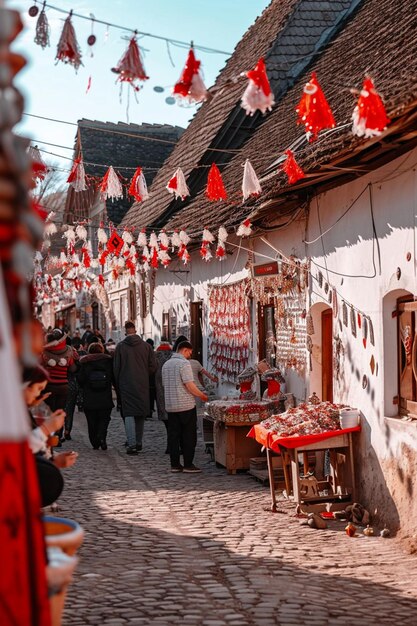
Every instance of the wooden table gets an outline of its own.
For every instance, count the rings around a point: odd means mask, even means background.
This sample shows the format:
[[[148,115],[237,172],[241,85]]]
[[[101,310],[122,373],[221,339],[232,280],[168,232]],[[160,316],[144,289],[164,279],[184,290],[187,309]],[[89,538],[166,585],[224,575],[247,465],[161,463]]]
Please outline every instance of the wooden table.
[[[236,474],[237,469],[248,470],[250,465],[250,458],[260,456],[262,446],[253,439],[247,438],[247,434],[252,427],[254,423],[240,422],[225,422],[217,420],[214,423],[214,450],[216,463],[224,466],[229,474]]]

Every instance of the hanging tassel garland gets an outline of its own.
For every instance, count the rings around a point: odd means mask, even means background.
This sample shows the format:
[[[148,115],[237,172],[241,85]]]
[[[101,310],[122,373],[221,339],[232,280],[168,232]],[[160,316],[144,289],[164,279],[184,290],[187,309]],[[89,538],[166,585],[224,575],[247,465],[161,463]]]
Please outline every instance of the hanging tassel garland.
[[[238,237],[249,237],[252,233],[252,224],[249,218],[248,218],[242,222],[239,226],[236,234],[237,234]]]
[[[152,248],[151,257],[151,263],[150,263],[152,268],[157,269],[158,267],[159,262],[158,261],[158,252],[156,248]]]
[[[284,153],[288,156],[281,168],[287,175],[289,184],[294,184],[299,180],[305,177],[305,175],[303,171],[296,161],[293,152],[290,150],[288,150]]]
[[[50,46],[50,29],[47,17],[45,12],[45,8],[43,8],[39,15],[36,25],[36,28],[34,42],[39,45],[44,49],[48,46]]]
[[[370,77],[366,77],[356,106],[352,115],[353,123],[352,131],[354,135],[367,138],[378,136],[384,131],[390,122],[390,120],[387,116],[381,97],[376,90],[373,82]]]
[[[196,59],[192,46],[189,51],[188,56],[179,81],[175,84],[172,92],[174,96],[191,104],[203,102],[207,97],[207,90],[199,72],[201,62]]]
[[[57,48],[56,61],[61,61],[73,65],[73,66],[77,72],[80,65],[83,65],[81,61],[81,51],[77,41],[75,31],[71,20],[72,10],[65,21],[65,22]]]
[[[178,168],[173,177],[169,181],[167,185],[167,190],[171,193],[175,195],[175,199],[181,198],[183,200],[190,195],[189,190],[185,181],[185,177],[181,168]]]
[[[304,124],[309,141],[313,141],[317,139],[318,133],[322,130],[335,127],[335,121],[330,107],[317,79],[316,73],[313,72],[311,79],[305,86],[303,95],[296,109],[298,115],[297,124]]]
[[[258,110],[264,114],[267,110],[270,111],[275,103],[274,98],[266,72],[266,66],[263,58],[261,58],[254,69],[246,73],[249,81],[241,100],[241,105],[243,109],[245,109],[247,115],[253,115]]]
[[[139,91],[140,87],[137,81],[144,81],[149,78],[146,74],[141,56],[140,50],[135,37],[132,37],[126,51],[116,67],[111,69],[113,72],[119,74],[118,82],[126,82],[130,84],[135,91]]]
[[[83,162],[81,156],[75,160],[70,173],[66,181],[73,187],[76,192],[85,191],[87,187],[85,179],[85,172]]]
[[[209,200],[213,201],[226,200],[227,198],[227,194],[223,184],[223,181],[219,170],[215,163],[213,163],[209,171],[206,190],[206,195]]]
[[[207,262],[212,259],[212,255],[208,242],[204,241],[203,241],[201,246],[200,249],[200,255],[203,260]]]
[[[118,176],[112,166],[110,166],[102,180],[100,187],[100,190],[104,199],[109,199],[107,198],[115,199],[123,197],[123,188]]]
[[[142,202],[149,198],[146,181],[141,167],[138,167],[136,170],[129,187],[128,194],[136,199],[137,202]]]
[[[243,199],[245,200],[252,196],[256,197],[259,196],[262,191],[262,189],[256,174],[249,160],[250,159],[246,159],[244,167],[243,181],[242,184]]]

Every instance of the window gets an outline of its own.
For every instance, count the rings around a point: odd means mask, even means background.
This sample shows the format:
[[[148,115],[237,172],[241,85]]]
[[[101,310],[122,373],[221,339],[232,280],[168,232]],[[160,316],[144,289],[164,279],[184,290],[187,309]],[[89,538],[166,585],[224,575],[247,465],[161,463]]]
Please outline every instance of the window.
[[[399,411],[400,415],[408,415],[417,419],[417,338],[416,334],[417,330],[417,303],[412,299],[400,298],[397,302],[397,334],[398,356],[398,379]]]

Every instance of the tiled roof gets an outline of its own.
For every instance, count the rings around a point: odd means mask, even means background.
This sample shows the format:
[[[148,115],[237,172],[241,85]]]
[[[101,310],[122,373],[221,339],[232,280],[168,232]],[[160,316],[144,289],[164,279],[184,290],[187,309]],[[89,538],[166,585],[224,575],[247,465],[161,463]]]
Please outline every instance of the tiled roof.
[[[94,120],[83,119],[78,121],[79,135],[81,142],[86,174],[97,177],[103,177],[109,165],[113,165],[116,171],[128,181],[139,164],[143,168],[148,185],[151,184],[158,170],[166,159],[171,153],[184,130],[180,127],[162,124],[134,124],[101,122]],[[94,200],[95,190],[91,189],[85,192],[74,192],[70,187],[67,203],[75,217],[86,217],[85,212]],[[109,219],[117,224],[121,221],[131,204],[131,199],[125,199],[118,201],[107,201],[107,211]]]
[[[343,151],[367,144],[365,140],[352,137],[349,124],[356,99],[348,92],[351,87],[360,88],[366,70],[374,79],[378,90],[384,94],[388,113],[393,116],[417,98],[417,42],[415,35],[417,24],[417,0],[398,2],[394,0],[331,1],[325,2],[306,0],[295,2],[274,0],[244,37],[216,83],[223,84],[227,78],[253,66],[260,55],[257,41],[264,36],[264,54],[277,102],[272,112],[266,115],[262,124],[254,128],[242,149],[229,160],[227,153],[222,174],[230,199],[220,203],[210,203],[205,199],[203,187],[176,213],[167,213],[171,198],[166,196],[165,183],[177,166],[184,166],[186,175],[199,163],[213,140],[213,124],[218,132],[243,91],[241,83],[219,93],[213,100],[202,107],[156,178],[151,190],[153,196],[142,206],[133,205],[124,221],[141,227],[157,221],[158,216],[164,215],[167,229],[183,227],[198,230],[203,224],[215,230],[220,224],[232,227],[248,215],[254,207],[288,189],[285,174],[279,173],[262,182],[263,192],[258,200],[241,204],[242,163],[249,157],[260,179],[271,171],[271,165],[293,142],[303,137],[302,129],[296,126],[295,108],[301,95],[303,84],[308,80],[311,71],[315,71],[334,112],[337,124],[346,126],[310,144],[305,143],[295,153],[300,164],[308,172],[315,172]],[[233,63],[233,69],[225,77],[225,72]],[[203,133],[208,120],[208,136]],[[223,161],[221,152],[218,161]]]

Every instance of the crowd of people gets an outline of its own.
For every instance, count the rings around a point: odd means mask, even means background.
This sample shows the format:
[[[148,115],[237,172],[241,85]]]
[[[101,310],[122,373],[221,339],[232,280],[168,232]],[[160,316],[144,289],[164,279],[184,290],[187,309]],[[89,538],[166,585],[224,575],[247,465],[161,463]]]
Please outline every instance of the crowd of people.
[[[59,470],[75,463],[78,455],[74,452],[58,452],[64,442],[71,440],[74,413],[76,407],[85,414],[90,444],[94,450],[107,450],[107,435],[112,410],[116,404],[124,423],[126,438],[126,454],[135,456],[142,451],[145,420],[151,419],[156,405],[157,415],[166,427],[167,437],[166,453],[170,454],[171,472],[197,473],[202,471],[193,463],[197,438],[197,406],[208,399],[204,386],[204,376],[217,383],[217,378],[205,370],[197,360],[192,359],[193,347],[185,336],[178,337],[172,346],[164,336],[155,350],[153,339],[145,340],[137,334],[134,323],[129,321],[125,323],[125,338],[117,344],[110,338],[107,342],[99,330],[87,326],[82,333],[77,329],[71,336],[67,329],[48,328],[38,366],[24,373],[24,394],[32,427],[30,445],[36,457],[41,484],[43,506],[54,501],[62,488]]]

